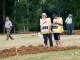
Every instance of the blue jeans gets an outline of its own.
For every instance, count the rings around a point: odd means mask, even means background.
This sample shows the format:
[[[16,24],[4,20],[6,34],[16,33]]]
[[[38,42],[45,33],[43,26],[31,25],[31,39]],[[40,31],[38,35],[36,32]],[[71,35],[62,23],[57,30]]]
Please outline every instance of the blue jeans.
[[[67,27],[68,35],[72,35],[72,24],[67,24]]]

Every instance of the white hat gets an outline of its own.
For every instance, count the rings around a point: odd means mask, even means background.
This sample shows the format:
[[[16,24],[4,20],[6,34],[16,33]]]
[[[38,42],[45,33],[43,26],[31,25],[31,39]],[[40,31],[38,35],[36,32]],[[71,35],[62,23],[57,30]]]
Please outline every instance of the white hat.
[[[42,13],[41,17],[42,15],[43,17],[43,15],[47,17],[46,13]]]
[[[72,16],[72,14],[69,14],[69,16]]]

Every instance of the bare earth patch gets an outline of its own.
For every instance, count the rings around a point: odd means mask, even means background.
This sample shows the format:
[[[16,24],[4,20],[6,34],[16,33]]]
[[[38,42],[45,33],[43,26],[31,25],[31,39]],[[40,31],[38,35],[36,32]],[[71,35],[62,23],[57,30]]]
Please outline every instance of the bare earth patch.
[[[56,47],[46,47],[42,45],[34,46],[30,45],[29,47],[21,46],[21,47],[17,49],[18,55],[24,55],[35,54],[44,53],[56,51],[65,51],[69,50],[78,49],[80,50],[80,47],[76,46],[72,46],[64,47],[60,48],[55,46]],[[0,58],[4,58],[9,57],[16,56],[16,48],[9,48],[11,49],[6,49],[0,50]]]

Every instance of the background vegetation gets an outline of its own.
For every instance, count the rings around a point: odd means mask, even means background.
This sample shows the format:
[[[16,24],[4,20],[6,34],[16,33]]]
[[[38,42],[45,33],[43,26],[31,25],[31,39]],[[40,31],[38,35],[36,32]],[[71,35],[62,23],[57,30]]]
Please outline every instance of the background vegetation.
[[[60,17],[62,17],[64,21],[65,21],[65,20],[69,13],[70,15],[70,12],[73,16],[73,23],[74,29],[80,29],[80,16],[79,18],[80,14],[80,3],[79,5],[80,0],[0,0],[0,33],[5,33],[4,25],[5,21],[5,17],[8,16],[9,16],[11,21],[12,21],[13,25],[13,27],[12,32],[16,33],[17,32],[22,32],[35,31],[39,31],[39,20],[42,12],[43,12],[47,13],[48,17],[51,17],[53,13],[57,13]],[[65,23],[64,25],[64,29],[66,29]]]

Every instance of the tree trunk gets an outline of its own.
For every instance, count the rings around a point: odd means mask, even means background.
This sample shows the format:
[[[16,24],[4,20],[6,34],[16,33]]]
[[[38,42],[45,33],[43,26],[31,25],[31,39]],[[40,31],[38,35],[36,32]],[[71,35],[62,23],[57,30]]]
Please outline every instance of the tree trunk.
[[[28,16],[27,19],[27,26],[26,31],[28,32],[29,31],[28,28]]]
[[[60,9],[59,2],[60,1],[56,0],[57,2],[57,6],[58,14],[60,17]]]
[[[28,22],[29,14],[29,0],[27,0],[27,26],[26,30],[28,33],[29,29],[28,31],[28,26],[29,20]]]
[[[16,0],[15,0],[15,4],[14,13],[14,21],[16,21],[16,16],[15,18],[16,12]],[[16,31],[15,25],[14,23],[14,35]]]
[[[5,0],[3,0],[3,23],[5,20]],[[5,25],[3,25],[3,33],[5,33]]]
[[[17,1],[19,2],[20,0]]]

